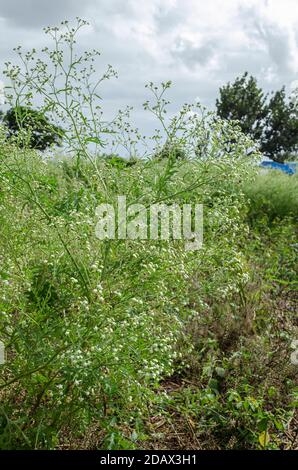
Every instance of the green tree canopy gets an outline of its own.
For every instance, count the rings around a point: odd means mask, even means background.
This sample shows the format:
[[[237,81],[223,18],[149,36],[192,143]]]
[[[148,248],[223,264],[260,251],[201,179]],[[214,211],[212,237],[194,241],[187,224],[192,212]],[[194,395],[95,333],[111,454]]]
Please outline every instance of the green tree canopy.
[[[298,141],[298,122],[297,101],[294,94],[288,100],[284,88],[274,93],[270,99],[264,93],[260,87],[258,87],[256,79],[246,73],[241,77],[237,77],[233,84],[229,83],[221,88],[219,99],[216,100],[217,114],[222,118],[230,120],[238,120],[241,128],[244,133],[249,135],[259,143],[262,152],[273,160],[283,162],[287,155],[297,149]]]
[[[284,87],[272,96],[269,102],[268,111],[263,137],[261,143],[261,149],[263,153],[274,160],[282,161],[288,152],[294,151],[297,147],[298,143],[298,118],[297,105],[294,100],[287,99]]]
[[[10,109],[2,116],[2,120],[8,131],[8,136],[9,138],[13,137],[17,139],[18,145],[37,149],[42,151],[53,145],[61,146],[63,135],[63,129],[51,123],[45,114],[35,109],[23,106],[18,106]]]
[[[266,97],[261,88],[258,87],[256,79],[245,72],[243,76],[237,78],[233,84],[229,83],[221,88],[219,89],[220,97],[216,100],[217,114],[222,118],[233,120],[238,120],[242,130],[245,134],[249,134],[253,139],[257,140],[261,138],[263,130],[264,120],[266,118],[268,110],[266,104]]]

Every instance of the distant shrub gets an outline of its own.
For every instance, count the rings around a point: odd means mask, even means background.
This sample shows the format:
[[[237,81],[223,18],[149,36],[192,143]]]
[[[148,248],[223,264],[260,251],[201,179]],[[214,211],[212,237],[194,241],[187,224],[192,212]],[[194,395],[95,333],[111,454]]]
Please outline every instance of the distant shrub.
[[[170,143],[166,143],[162,149],[155,154],[155,158],[159,160],[171,159],[175,161],[176,160],[186,160],[186,152],[180,144]]]
[[[113,167],[121,169],[124,168],[130,167],[136,164],[136,160],[130,159],[125,159],[117,155],[111,154],[112,155],[108,155],[104,156],[106,162]]]
[[[38,110],[23,106],[18,106],[8,110],[3,117],[3,122],[8,129],[8,136],[16,139],[19,146],[37,149],[42,151],[51,146],[54,145],[60,146],[62,142],[63,130],[59,127],[52,124],[44,113],[39,111]]]

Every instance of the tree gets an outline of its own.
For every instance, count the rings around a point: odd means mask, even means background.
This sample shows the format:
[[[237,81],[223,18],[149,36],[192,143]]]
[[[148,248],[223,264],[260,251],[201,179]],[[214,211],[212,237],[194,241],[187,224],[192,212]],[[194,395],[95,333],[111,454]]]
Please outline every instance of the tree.
[[[287,156],[298,148],[298,108],[295,99],[291,99],[287,100],[284,86],[283,88],[275,93],[269,101],[268,112],[264,133],[261,144],[261,151],[267,156],[276,161],[283,162]]]
[[[288,99],[286,98],[285,87],[275,93],[268,102],[268,95],[264,95],[262,89],[258,87],[256,79],[252,76],[248,77],[247,71],[242,77],[236,79],[233,84],[228,83],[220,89],[220,98],[216,101],[217,113],[220,117],[231,120],[238,120],[242,131],[250,136],[259,143],[261,151],[274,161],[283,162],[287,156],[298,148],[298,107],[297,92],[293,92],[292,96]]]
[[[266,118],[268,111],[266,104],[266,97],[261,88],[258,87],[256,79],[252,76],[248,77],[248,73],[246,71],[243,76],[237,78],[233,84],[228,83],[228,84],[219,89],[220,94],[220,98],[216,100],[217,114],[222,118],[230,120],[238,120],[241,128],[244,133],[249,135],[255,140],[259,140],[261,137],[263,132],[264,120]]]
[[[61,127],[56,126],[50,122],[45,114],[37,110],[23,106],[19,106],[9,109],[2,118],[2,120],[8,130],[8,138],[14,137],[17,138],[18,144],[23,147],[26,146],[40,150],[44,150],[50,146],[55,145],[61,146],[63,135],[63,131]]]

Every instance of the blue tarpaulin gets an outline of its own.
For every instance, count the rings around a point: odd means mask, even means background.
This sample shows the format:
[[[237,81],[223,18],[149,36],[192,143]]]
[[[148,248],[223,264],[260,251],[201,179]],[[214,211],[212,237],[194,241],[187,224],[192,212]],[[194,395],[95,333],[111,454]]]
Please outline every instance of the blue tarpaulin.
[[[260,165],[260,166],[278,170],[285,172],[287,174],[292,175],[296,173],[296,172],[295,168],[291,165],[290,167],[289,164],[280,163],[272,161],[262,161]]]

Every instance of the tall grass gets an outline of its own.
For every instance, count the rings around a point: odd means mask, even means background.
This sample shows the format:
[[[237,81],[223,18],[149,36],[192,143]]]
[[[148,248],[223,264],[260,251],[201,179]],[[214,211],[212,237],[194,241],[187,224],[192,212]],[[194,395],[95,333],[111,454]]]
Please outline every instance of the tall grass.
[[[246,196],[250,202],[250,217],[253,219],[257,219],[261,217],[267,217],[270,222],[276,219],[283,219],[287,217],[298,218],[298,175],[285,175],[277,171],[270,171],[267,173],[260,173],[254,181],[244,186],[244,191]]]

